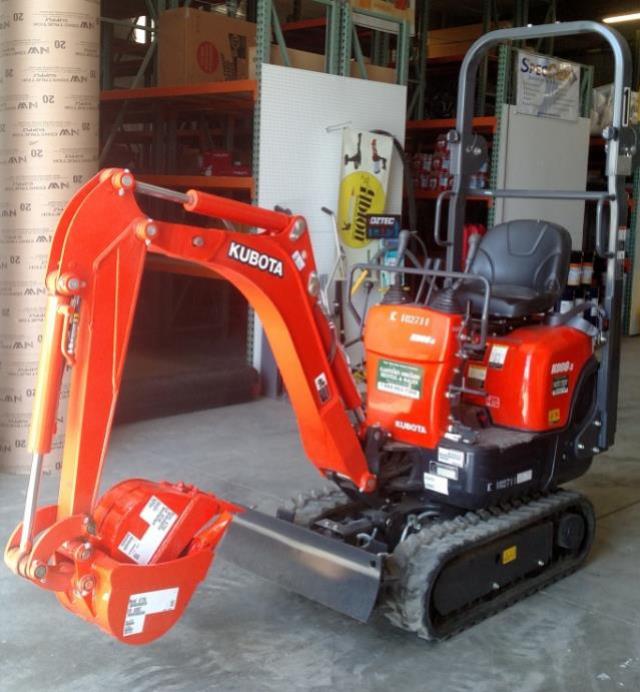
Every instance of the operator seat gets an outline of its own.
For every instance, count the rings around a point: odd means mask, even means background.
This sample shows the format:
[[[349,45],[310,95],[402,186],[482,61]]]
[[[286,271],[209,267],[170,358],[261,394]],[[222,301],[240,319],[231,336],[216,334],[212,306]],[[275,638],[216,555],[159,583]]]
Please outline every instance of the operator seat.
[[[480,242],[479,248],[468,273],[485,277],[491,283],[490,315],[495,317],[516,318],[547,311],[560,299],[567,282],[572,244],[569,232],[561,226],[547,221],[526,219],[511,221],[496,225],[487,232]],[[457,296],[465,302],[470,300],[472,313],[481,313],[484,293],[481,285],[463,281]]]

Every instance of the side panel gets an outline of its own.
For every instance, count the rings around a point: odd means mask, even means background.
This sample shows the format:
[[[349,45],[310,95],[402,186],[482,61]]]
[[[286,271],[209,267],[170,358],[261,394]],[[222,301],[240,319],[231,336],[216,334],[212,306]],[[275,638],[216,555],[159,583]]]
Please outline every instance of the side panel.
[[[378,425],[392,435],[393,439],[422,447],[435,447],[447,428],[450,409],[447,393],[454,369],[459,362],[456,354],[458,347],[457,337],[461,319],[460,315],[448,315],[421,307],[406,305],[381,305],[370,308],[364,338],[367,357],[367,426]]]
[[[487,397],[466,396],[468,402],[487,407],[490,411],[493,424],[521,430],[543,431],[563,428],[567,424],[574,391],[581,371],[593,352],[591,339],[580,331],[567,327],[532,326],[515,330],[507,336],[490,338],[486,352],[481,361],[468,361],[465,367],[467,385],[486,391]]]

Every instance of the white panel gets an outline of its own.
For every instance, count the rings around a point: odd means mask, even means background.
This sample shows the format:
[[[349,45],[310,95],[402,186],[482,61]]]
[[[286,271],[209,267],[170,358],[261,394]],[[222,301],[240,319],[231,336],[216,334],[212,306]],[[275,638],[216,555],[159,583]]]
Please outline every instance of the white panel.
[[[406,87],[266,64],[262,70],[258,194],[258,205],[269,208],[279,204],[305,216],[309,226],[319,272],[328,272],[334,259],[334,243],[329,218],[320,210],[323,205],[337,212],[342,136],[340,128],[327,133],[327,127],[348,123],[356,129],[386,129],[403,143],[406,111]],[[394,213],[401,211],[402,195],[401,160],[394,154],[387,207],[387,211]]]
[[[590,120],[583,117],[573,122],[517,113],[514,106],[504,106],[502,122],[500,160],[497,188],[518,189],[586,190]],[[495,223],[520,218],[539,218],[557,223],[566,228],[572,236],[574,249],[581,250],[584,219],[584,202],[577,201],[521,200],[510,200],[496,201]]]
[[[397,85],[344,77],[266,64],[262,68],[258,191],[258,205],[269,209],[278,204],[306,217],[310,231],[319,274],[329,272],[335,260],[335,242],[329,217],[320,210],[323,205],[337,212],[341,168],[342,124],[358,129],[380,129],[388,131],[403,144],[406,118],[406,88]],[[400,213],[402,206],[402,162],[394,151],[387,202],[387,212]],[[257,329],[254,347],[254,363],[258,366],[261,338]],[[347,247],[347,257],[353,262],[355,258]]]

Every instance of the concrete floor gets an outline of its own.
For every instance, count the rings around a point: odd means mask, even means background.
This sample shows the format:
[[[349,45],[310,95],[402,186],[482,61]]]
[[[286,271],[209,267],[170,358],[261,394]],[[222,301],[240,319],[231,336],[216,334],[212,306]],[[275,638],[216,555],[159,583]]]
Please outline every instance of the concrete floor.
[[[596,544],[586,568],[445,643],[428,644],[395,629],[379,616],[364,626],[282,590],[219,560],[199,589],[184,617],[164,638],[142,649],[120,644],[62,610],[51,594],[32,587],[0,567],[0,690],[220,690],[225,692],[378,690],[460,692],[526,692],[640,690],[640,339],[625,342],[618,440],[614,449],[596,461],[590,473],[574,485],[593,499],[600,519]],[[322,483],[302,455],[292,414],[286,403],[263,400],[255,403],[119,427],[114,434],[103,487],[125,477],[191,481],[222,496],[272,512],[287,496]],[[0,536],[7,537],[21,515],[26,479],[0,474]],[[55,478],[46,478],[43,501],[55,498]]]

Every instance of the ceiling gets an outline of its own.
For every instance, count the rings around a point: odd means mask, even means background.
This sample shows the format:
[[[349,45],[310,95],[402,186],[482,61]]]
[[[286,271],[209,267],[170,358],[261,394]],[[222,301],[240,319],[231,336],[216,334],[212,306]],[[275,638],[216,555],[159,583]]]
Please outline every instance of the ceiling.
[[[621,14],[640,10],[640,5],[637,0],[556,0],[557,18],[561,21],[580,19],[599,19],[614,14]],[[454,2],[450,0],[429,0],[432,27],[473,23],[482,21],[483,0],[465,0]],[[101,9],[103,16],[115,18],[122,18],[146,14],[146,0],[102,0]],[[530,18],[533,23],[541,23],[544,18],[548,0],[529,0]],[[505,19],[512,19],[515,11],[515,0],[497,0],[499,15]],[[303,0],[303,10],[305,16],[311,12],[315,15],[323,11],[319,3]],[[293,8],[293,0],[275,0],[283,19]],[[626,32],[640,29],[640,22],[617,25]],[[220,4],[225,0],[199,0],[211,4]],[[415,0],[418,4],[426,0]]]
[[[592,19],[599,20],[606,16],[628,13],[640,10],[638,0],[557,0],[556,4],[557,18],[561,21],[566,21],[580,19]],[[482,21],[483,0],[464,0],[453,3],[449,0],[430,0],[429,4],[432,17],[434,21],[449,25],[478,22]],[[541,23],[544,17],[549,3],[545,0],[529,0],[529,10],[532,23]],[[497,0],[499,15],[505,19],[513,19],[516,4],[515,0]],[[639,21],[635,27],[640,28]]]

